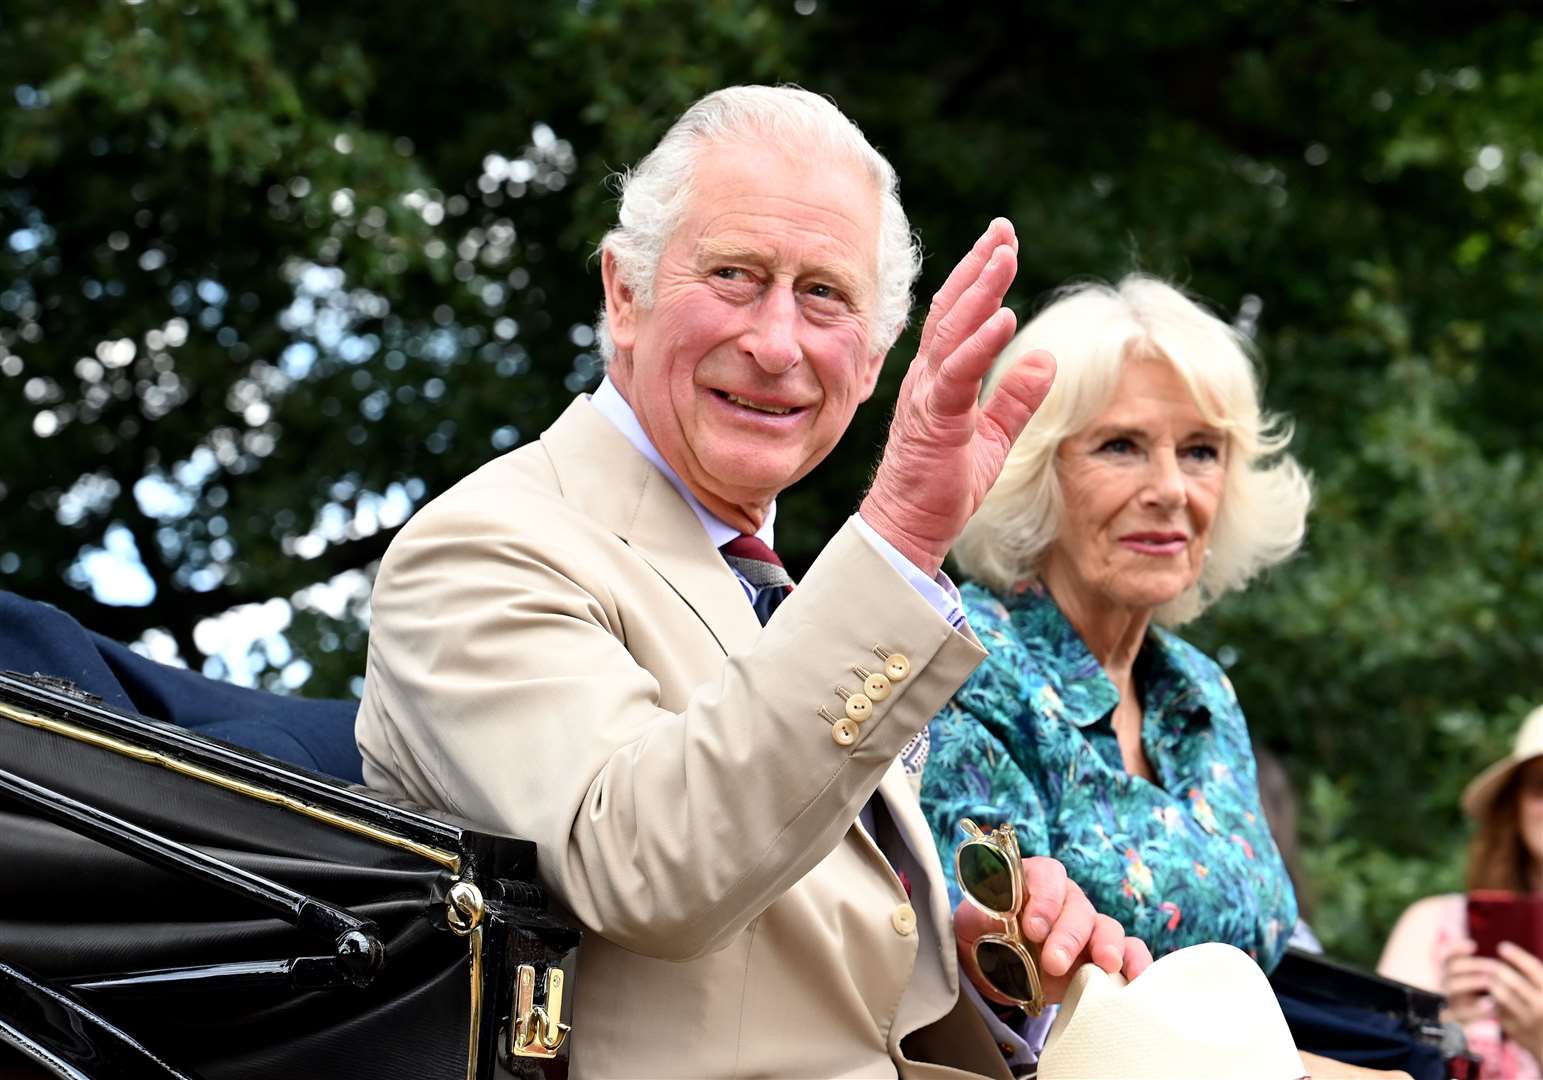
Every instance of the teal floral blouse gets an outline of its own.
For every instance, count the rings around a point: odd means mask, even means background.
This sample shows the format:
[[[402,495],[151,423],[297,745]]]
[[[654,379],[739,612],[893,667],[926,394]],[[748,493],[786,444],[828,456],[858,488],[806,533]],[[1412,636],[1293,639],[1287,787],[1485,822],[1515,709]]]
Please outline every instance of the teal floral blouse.
[[[1005,598],[968,583],[961,589],[965,612],[989,656],[930,725],[921,796],[956,904],[953,852],[962,835],[958,822],[968,816],[987,828],[1010,820],[1016,827],[1024,855],[1048,854],[1058,858],[1096,906],[1146,942],[1155,956],[1207,940],[1231,943],[1253,955],[1268,973],[1279,962],[1298,916],[1294,892],[1260,806],[1255,764],[1245,720],[1230,682],[1215,663],[1176,636],[1154,625],[1134,669],[1143,699],[1143,747],[1158,783],[1126,773],[1110,718],[1119,698],[1114,686],[1048,594],[1035,583]]]

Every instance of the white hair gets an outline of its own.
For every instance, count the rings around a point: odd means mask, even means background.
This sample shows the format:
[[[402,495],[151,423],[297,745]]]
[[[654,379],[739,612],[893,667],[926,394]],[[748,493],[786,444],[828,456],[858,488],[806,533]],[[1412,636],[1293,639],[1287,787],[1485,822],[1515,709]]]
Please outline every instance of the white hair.
[[[693,175],[698,156],[707,147],[737,140],[765,140],[799,158],[812,154],[845,157],[865,170],[880,197],[880,225],[876,248],[876,290],[870,346],[887,352],[906,325],[911,305],[911,290],[920,269],[921,253],[898,197],[898,179],[892,166],[867,140],[856,125],[827,98],[793,86],[734,86],[706,95],[687,109],[636,167],[615,176],[620,198],[618,222],[602,239],[599,250],[613,255],[620,279],[644,309],[652,306],[655,275],[668,241],[684,217],[694,192]],[[603,305],[595,326],[602,356],[608,361],[615,355]]]
[[[1014,338],[995,361],[984,390],[988,394],[1017,360],[1036,348],[1049,351],[1058,361],[1053,388],[1009,454],[1001,474],[953,550],[963,572],[1000,591],[1038,575],[1044,557],[1059,534],[1064,501],[1056,463],[1061,442],[1086,428],[1110,403],[1124,365],[1135,359],[1170,363],[1188,387],[1205,419],[1225,434],[1229,450],[1223,492],[1211,532],[1209,553],[1197,583],[1153,613],[1159,623],[1173,627],[1195,618],[1220,596],[1243,587],[1259,572],[1291,556],[1302,543],[1312,491],[1308,477],[1285,449],[1291,438],[1290,422],[1261,410],[1258,383],[1247,339],[1174,287],[1153,277],[1135,274],[1113,287],[1100,283],[1069,286]]]

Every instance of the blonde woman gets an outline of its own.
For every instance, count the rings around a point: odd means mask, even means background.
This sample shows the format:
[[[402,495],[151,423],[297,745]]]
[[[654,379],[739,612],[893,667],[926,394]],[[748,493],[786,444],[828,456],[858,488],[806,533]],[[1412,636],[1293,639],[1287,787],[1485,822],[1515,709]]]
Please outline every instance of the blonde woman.
[[[1221,940],[1244,949],[1268,972],[1283,953],[1298,916],[1294,892],[1260,805],[1254,758],[1243,713],[1222,669],[1171,630],[1297,550],[1304,533],[1311,487],[1285,448],[1290,428],[1262,410],[1247,343],[1231,328],[1165,282],[1136,274],[1114,286],[1084,285],[1066,291],[1019,334],[995,363],[998,377],[1029,349],[1048,349],[1058,361],[1056,382],[954,551],[959,564],[975,580],[961,590],[969,622],[991,654],[928,729],[930,747],[905,759],[923,772],[922,800],[949,874],[960,817],[1015,825],[1024,850],[1055,856],[1100,912],[1113,916],[1160,955],[1191,944]],[[1302,1053],[1313,1077],[1406,1077]],[[958,919],[985,919],[965,904]]]
[[[1303,535],[1311,490],[1303,471],[1283,451],[1290,429],[1263,411],[1247,344],[1236,332],[1169,284],[1134,275],[1114,286],[1086,285],[1067,290],[1020,333],[997,362],[1003,371],[1026,349],[1048,349],[1059,361],[1056,383],[953,553],[971,582],[962,591],[965,612],[990,655],[932,723],[921,797],[942,851],[952,850],[960,817],[1015,824],[1024,850],[1056,856],[1097,907],[1149,943],[1154,956],[1208,940],[1234,944],[1273,970],[1298,920],[1294,891],[1260,806],[1255,763],[1243,712],[1221,667],[1176,635],[1175,628],[1296,550]]]

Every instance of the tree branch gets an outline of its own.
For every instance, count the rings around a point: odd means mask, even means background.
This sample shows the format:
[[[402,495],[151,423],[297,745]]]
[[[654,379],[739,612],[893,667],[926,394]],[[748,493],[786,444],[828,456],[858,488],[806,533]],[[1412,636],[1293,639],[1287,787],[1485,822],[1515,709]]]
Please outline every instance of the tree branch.
[[[267,602],[275,595],[243,584],[223,585],[207,591],[188,590],[169,583],[164,587],[157,583],[157,591],[150,603],[142,606],[113,605],[96,600],[89,591],[74,588],[57,579],[49,579],[52,586],[32,591],[28,598],[50,603],[80,621],[86,628],[119,641],[134,641],[151,628],[163,629],[172,634],[185,661],[196,669],[205,657],[192,643],[192,631],[202,619],[217,616],[238,606]],[[365,537],[331,545],[314,559],[292,559],[295,568],[303,568],[292,582],[290,594],[349,570],[362,569],[381,558],[401,525]]]

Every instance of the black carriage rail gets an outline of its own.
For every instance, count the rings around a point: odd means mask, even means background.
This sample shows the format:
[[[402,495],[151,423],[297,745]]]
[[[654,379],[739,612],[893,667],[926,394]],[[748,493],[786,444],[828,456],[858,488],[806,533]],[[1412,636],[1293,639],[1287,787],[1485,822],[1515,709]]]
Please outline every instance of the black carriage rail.
[[[58,1076],[74,1078],[91,1075],[80,1070],[86,1065],[118,1080],[200,1080],[193,1074],[167,1063],[124,1030],[104,1019],[72,994],[52,986],[23,968],[0,960],[0,1045],[10,1045],[28,1060],[45,1063]]]
[[[5,770],[0,770],[0,791],[58,823],[121,852],[222,889],[274,912],[300,931],[333,938],[333,953],[328,956],[311,956],[280,960],[138,971],[74,982],[74,989],[154,991],[189,987],[216,988],[225,980],[246,985],[259,981],[281,981],[296,988],[313,989],[347,985],[366,987],[383,968],[387,956],[373,924],[331,904],[292,889]]]

